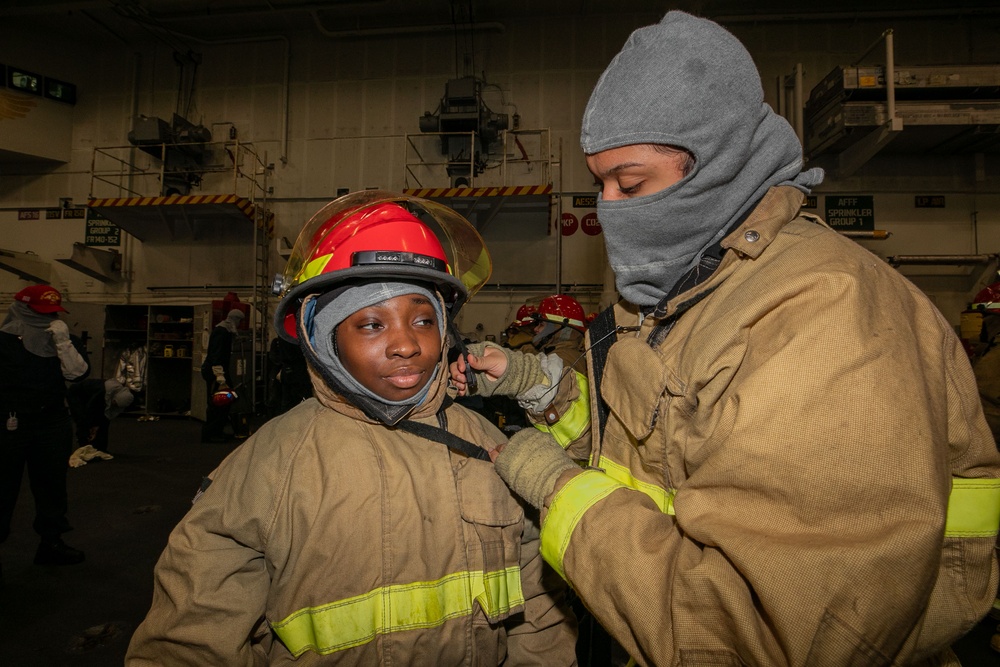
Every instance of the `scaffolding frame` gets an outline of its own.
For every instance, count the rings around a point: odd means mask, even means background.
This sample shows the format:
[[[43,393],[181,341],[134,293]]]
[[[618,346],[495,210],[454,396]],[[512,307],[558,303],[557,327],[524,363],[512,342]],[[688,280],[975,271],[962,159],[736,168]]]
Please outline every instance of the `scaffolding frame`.
[[[211,220],[215,209],[219,224],[231,224],[234,207],[239,209],[252,225],[251,235],[253,274],[250,369],[251,377],[251,400],[255,413],[259,408],[258,386],[263,386],[267,375],[267,352],[270,327],[270,285],[272,274],[270,263],[270,242],[273,236],[274,217],[267,204],[272,188],[269,181],[275,165],[268,162],[266,152],[261,156],[250,142],[231,141],[197,143],[222,160],[197,169],[167,170],[166,162],[167,151],[183,145],[163,143],[138,147],[133,145],[95,147],[92,152],[89,205],[132,236],[137,236],[107,214],[112,211],[123,221],[127,219],[140,220],[137,216],[148,215],[169,225],[171,219],[188,220],[187,210],[197,207],[201,217]],[[167,177],[192,172],[200,173],[200,189],[228,191],[225,196],[209,195],[162,195],[161,188]],[[172,289],[178,291],[194,289],[180,286]],[[152,159],[139,161],[145,155]],[[151,224],[144,219],[140,224]]]
[[[425,183],[451,182],[446,170],[457,165],[468,165],[469,181],[468,187],[503,186],[552,183],[552,161],[551,130],[547,128],[533,129],[505,130],[500,133],[501,154],[492,167],[488,167],[480,174],[476,174],[475,163],[475,148],[478,137],[478,132],[433,132],[411,133],[404,135],[406,154],[404,160],[404,187],[409,190],[436,186]],[[468,140],[468,161],[460,160],[427,159],[419,146],[417,139],[433,138],[436,144],[444,137]],[[537,137],[537,156],[531,156],[521,141],[521,137]],[[529,177],[520,178],[514,173],[519,165]],[[498,168],[497,176],[491,173]],[[515,149],[521,154],[518,158]]]

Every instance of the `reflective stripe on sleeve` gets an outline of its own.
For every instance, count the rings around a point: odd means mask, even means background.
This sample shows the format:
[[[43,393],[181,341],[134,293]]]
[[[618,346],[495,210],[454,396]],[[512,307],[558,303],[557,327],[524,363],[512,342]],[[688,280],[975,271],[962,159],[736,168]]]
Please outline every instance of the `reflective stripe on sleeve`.
[[[567,412],[561,416],[557,422],[550,426],[543,422],[535,424],[535,428],[551,434],[564,449],[581,436],[590,423],[590,407],[589,384],[585,375],[573,371],[575,376],[579,394],[578,398],[573,402]]]
[[[565,579],[563,560],[573,531],[585,512],[592,506],[617,489],[627,488],[603,472],[592,470],[587,470],[571,479],[556,493],[541,530],[541,538],[540,551],[544,559]]]
[[[1000,479],[992,478],[975,479],[971,478],[954,478],[948,504],[945,537],[991,537],[997,535],[1000,528]]]
[[[450,619],[471,615],[476,600],[489,618],[494,618],[524,604],[519,567],[509,567],[504,570],[492,572],[460,572],[432,581],[382,587],[365,594],[318,606],[301,609],[270,626],[295,658],[310,650],[323,655],[365,644],[379,635],[410,629],[438,627]]]
[[[675,515],[673,501],[676,494],[676,489],[664,489],[663,487],[636,479],[628,468],[613,461],[604,456],[601,456],[597,467],[603,469],[611,478],[628,487],[641,492],[648,496],[654,501],[661,512],[670,515]]]

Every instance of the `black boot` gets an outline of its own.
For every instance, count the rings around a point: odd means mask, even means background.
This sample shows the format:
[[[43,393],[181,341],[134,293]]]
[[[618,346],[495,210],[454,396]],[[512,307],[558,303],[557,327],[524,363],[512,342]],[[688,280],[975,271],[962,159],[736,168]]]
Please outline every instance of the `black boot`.
[[[60,538],[53,540],[42,540],[36,552],[34,559],[34,564],[41,565],[71,565],[81,563],[85,557],[83,552],[73,548],[64,543]]]

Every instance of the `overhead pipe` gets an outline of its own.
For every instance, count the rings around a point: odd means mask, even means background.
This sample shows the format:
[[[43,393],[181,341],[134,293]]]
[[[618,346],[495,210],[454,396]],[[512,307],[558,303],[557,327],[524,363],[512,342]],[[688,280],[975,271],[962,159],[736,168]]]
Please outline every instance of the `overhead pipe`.
[[[52,15],[68,13],[77,11],[84,12],[88,10],[101,10],[108,9],[108,2],[104,0],[98,0],[82,1],[78,0],[73,2],[51,3],[40,4],[34,3],[16,7],[6,7],[0,8],[0,16],[27,16],[41,14]]]
[[[122,234],[122,274],[125,280],[124,290],[126,294],[131,295],[134,285],[134,268],[135,240],[133,236],[125,230],[121,230]],[[130,105],[131,118],[130,123],[134,125],[135,120],[138,116],[139,112],[140,82],[141,76],[141,54],[137,52],[133,54],[132,71],[132,87]],[[134,190],[134,170],[130,170],[127,183],[127,187],[130,192]],[[137,148],[133,145],[129,151],[129,159],[131,165],[136,163]],[[130,296],[126,300],[131,303]],[[92,191],[91,196],[95,196]]]
[[[893,266],[908,265],[933,265],[952,266],[985,264],[998,259],[1000,255],[995,254],[955,255],[899,255],[887,257],[887,261]]]
[[[319,2],[303,2],[295,4],[276,4],[269,2],[262,4],[258,2],[252,5],[246,5],[227,7],[217,7],[200,11],[187,10],[157,13],[147,11],[146,16],[157,21],[181,21],[200,20],[206,18],[228,18],[253,14],[268,13],[281,13],[328,10],[349,12],[366,9],[372,9],[380,5],[387,5],[391,0],[355,0],[351,2],[331,2],[327,0]]]
[[[924,19],[947,18],[962,18],[1000,14],[1000,8],[952,8],[948,9],[872,11],[853,11],[798,13],[775,12],[768,14],[705,15],[720,24],[799,22],[860,21],[873,20]]]
[[[844,236],[850,238],[859,238],[875,240],[884,240],[889,238],[892,234],[891,232],[884,230],[869,230],[865,231],[840,231],[839,233]]]
[[[397,36],[426,34],[442,32],[454,32],[457,27],[453,24],[440,24],[358,29],[331,31],[323,25],[317,11],[310,12],[317,30],[324,36],[332,38],[353,39],[375,37],[392,37]],[[495,32],[504,33],[505,25],[498,22],[489,22],[487,23],[475,23],[462,28],[475,31]]]

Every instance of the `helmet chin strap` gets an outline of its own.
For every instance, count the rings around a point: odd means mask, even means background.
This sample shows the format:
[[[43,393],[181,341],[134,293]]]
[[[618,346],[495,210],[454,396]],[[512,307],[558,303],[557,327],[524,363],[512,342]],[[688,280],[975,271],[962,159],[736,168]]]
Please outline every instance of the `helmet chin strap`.
[[[468,362],[468,349],[461,335],[458,331],[450,311],[447,316],[447,322],[446,333],[453,341],[465,363],[465,374],[467,386],[470,393],[475,390],[477,383],[475,372]]]

